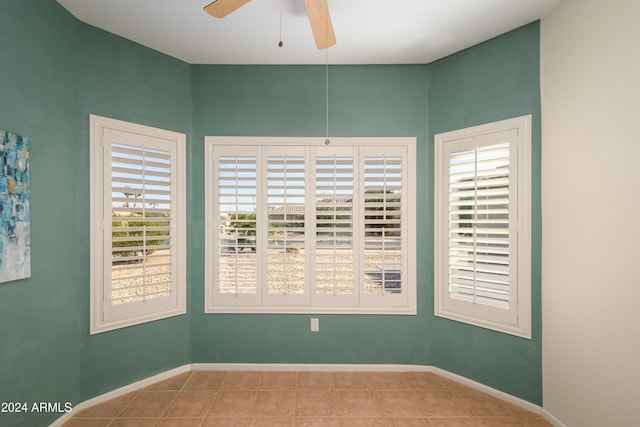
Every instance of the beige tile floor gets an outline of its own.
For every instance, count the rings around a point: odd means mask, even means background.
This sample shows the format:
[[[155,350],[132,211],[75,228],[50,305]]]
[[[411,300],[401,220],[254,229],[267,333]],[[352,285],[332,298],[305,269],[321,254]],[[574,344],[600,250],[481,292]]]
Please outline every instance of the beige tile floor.
[[[432,373],[424,372],[317,372],[194,371],[179,375],[83,410],[66,423],[65,427],[295,427],[423,426],[439,427],[494,426],[552,426],[544,418],[524,409]]]

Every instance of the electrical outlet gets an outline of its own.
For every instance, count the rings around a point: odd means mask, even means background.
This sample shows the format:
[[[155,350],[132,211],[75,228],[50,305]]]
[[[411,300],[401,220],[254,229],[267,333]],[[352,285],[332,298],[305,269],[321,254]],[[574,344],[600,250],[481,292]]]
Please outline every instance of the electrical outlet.
[[[318,332],[319,330],[319,319],[317,318],[312,318],[310,319],[311,327],[311,331],[314,332]]]

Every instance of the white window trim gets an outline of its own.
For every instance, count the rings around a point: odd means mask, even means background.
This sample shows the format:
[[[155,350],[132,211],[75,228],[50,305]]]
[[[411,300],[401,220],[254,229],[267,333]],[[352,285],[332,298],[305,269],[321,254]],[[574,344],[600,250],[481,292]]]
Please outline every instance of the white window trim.
[[[186,313],[186,138],[184,134],[90,114],[90,271],[90,335],[174,316]],[[139,134],[142,138],[150,137],[163,139],[175,147],[175,160],[176,174],[175,193],[172,198],[175,202],[175,222],[173,226],[176,238],[174,244],[176,248],[175,267],[173,274],[172,294],[170,303],[160,308],[154,306],[152,310],[141,310],[128,314],[123,318],[105,320],[105,286],[104,282],[105,268],[105,256],[110,253],[110,240],[105,239],[104,232],[106,218],[105,205],[112,195],[104,195],[105,166],[103,140],[103,135],[110,130]],[[148,304],[149,309],[156,304]]]
[[[215,252],[213,243],[217,236],[213,219],[217,214],[214,207],[213,186],[215,179],[213,164],[214,164],[214,146],[288,146],[292,147],[307,146],[325,146],[325,138],[301,137],[254,137],[232,136],[206,136],[205,141],[205,219],[205,313],[267,313],[290,314],[303,313],[326,314],[370,314],[413,315],[417,314],[416,240],[415,228],[416,224],[416,153],[417,142],[415,137],[332,138],[329,143],[333,146],[358,146],[379,147],[393,145],[406,146],[407,152],[406,158],[409,165],[406,175],[406,192],[407,196],[405,233],[403,239],[407,246],[407,258],[403,272],[406,282],[406,297],[403,305],[387,306],[383,304],[364,306],[318,306],[308,305],[286,306],[244,305],[218,305],[214,303],[214,258]],[[395,295],[391,295],[387,298],[392,299]]]
[[[435,135],[435,245],[434,249],[435,261],[435,315],[441,317],[525,338],[531,339],[531,160],[531,115],[523,116]],[[447,309],[448,287],[447,281],[448,263],[448,220],[447,179],[443,176],[446,169],[446,161],[443,146],[448,142],[510,130],[517,130],[517,143],[513,150],[517,156],[517,218],[512,220],[517,222],[517,282],[511,294],[516,299],[510,307],[510,320],[503,323],[490,320],[470,308],[473,303],[467,303],[466,309],[455,310]]]

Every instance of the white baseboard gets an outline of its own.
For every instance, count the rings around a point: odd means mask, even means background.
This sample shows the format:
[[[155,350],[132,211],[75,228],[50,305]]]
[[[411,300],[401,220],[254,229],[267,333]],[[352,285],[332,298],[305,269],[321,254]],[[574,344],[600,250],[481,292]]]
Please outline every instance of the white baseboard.
[[[542,414],[546,420],[550,423],[555,427],[567,427],[567,426],[545,409],[543,407],[543,412]]]
[[[450,372],[436,367],[432,367],[432,372],[436,374],[467,386],[518,406],[529,411],[542,416],[543,414],[543,408],[539,406],[501,391],[467,378]]]
[[[109,400],[182,373],[198,370],[239,371],[304,371],[321,372],[325,371],[342,372],[354,371],[361,372],[431,372],[460,383],[506,401],[527,410],[540,415],[556,427],[567,427],[544,408],[480,383],[436,367],[423,365],[397,365],[375,364],[264,364],[242,363],[194,363],[175,368],[103,394],[78,404],[70,411],[51,424],[50,427],[60,427],[76,413],[86,408]]]
[[[263,364],[241,363],[195,363],[191,365],[193,370],[250,371],[292,371],[325,372],[329,371],[336,372],[414,372],[418,371],[431,372],[433,368],[429,366],[421,365],[361,364]]]
[[[56,420],[54,423],[50,424],[50,427],[60,427],[77,413],[87,408],[107,401],[145,387],[157,382],[167,379],[179,374],[192,371],[192,365],[188,364],[183,366],[166,371],[105,393],[75,405],[72,410]]]

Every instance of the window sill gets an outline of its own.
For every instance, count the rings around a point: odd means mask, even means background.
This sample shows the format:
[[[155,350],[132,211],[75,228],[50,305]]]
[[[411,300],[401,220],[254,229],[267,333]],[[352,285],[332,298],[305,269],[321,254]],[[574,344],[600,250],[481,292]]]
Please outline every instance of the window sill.
[[[244,307],[240,306],[236,307],[225,307],[218,306],[214,307],[208,307],[204,310],[206,314],[331,314],[354,315],[417,315],[417,311],[415,307],[257,307],[253,306],[249,307]]]

